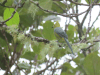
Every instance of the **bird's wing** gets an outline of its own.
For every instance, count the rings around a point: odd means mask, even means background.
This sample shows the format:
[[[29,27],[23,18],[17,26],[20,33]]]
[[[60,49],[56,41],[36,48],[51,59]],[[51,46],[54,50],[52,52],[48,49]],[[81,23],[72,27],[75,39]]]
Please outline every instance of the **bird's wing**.
[[[54,32],[55,32],[61,37],[69,39],[68,38],[68,37],[64,30],[60,27],[56,27],[54,30]]]

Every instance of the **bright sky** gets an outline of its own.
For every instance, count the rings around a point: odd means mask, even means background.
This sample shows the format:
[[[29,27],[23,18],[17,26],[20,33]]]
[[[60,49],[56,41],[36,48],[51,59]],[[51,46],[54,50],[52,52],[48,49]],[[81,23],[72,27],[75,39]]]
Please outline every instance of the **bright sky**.
[[[96,18],[100,10],[100,7],[98,6],[94,6],[91,13],[91,22],[90,27],[91,25]],[[61,27],[64,27],[65,26],[66,18],[66,17],[59,16],[61,17],[61,19],[60,23]],[[89,8],[86,6],[82,6],[82,4],[79,8],[79,13],[83,12]],[[94,27],[97,27],[95,28],[100,27],[99,23],[100,25],[100,18],[97,18],[99,19],[95,22]],[[88,15],[87,19],[85,21],[84,26],[88,27],[89,19],[90,21],[90,15]],[[80,16],[79,15],[79,19],[81,22],[84,16],[84,14]],[[71,21],[70,24],[75,25],[76,25],[75,22]],[[81,2],[86,4],[85,0],[80,0],[83,1]],[[67,19],[68,21],[68,18]]]

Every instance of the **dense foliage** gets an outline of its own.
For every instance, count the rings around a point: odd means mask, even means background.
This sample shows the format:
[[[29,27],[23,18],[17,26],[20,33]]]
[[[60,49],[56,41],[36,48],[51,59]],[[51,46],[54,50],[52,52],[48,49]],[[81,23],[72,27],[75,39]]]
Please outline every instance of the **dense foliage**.
[[[92,10],[96,5],[100,6],[99,2],[100,2],[99,0],[85,0],[86,4],[82,3],[81,4],[81,0],[0,0],[0,68],[5,72],[4,75],[20,75],[20,72],[22,72],[26,75],[30,74],[31,75],[48,75],[46,74],[53,75],[58,75],[57,71],[61,71],[60,75],[100,75],[99,67],[100,63],[99,52],[98,53],[99,48],[100,36],[100,30],[99,28],[95,28],[95,22],[98,20],[100,13],[92,23],[91,20],[92,16],[91,14]],[[60,17],[57,16],[59,15],[67,18],[66,23],[67,21],[69,22],[62,26],[66,28],[63,30],[65,30],[68,36],[68,40],[69,40],[74,52],[77,56],[72,55],[70,50],[68,46],[67,46],[65,42],[58,42],[55,37],[54,33],[54,29],[51,27],[55,24],[56,24],[60,25],[59,20],[60,22]],[[80,13],[79,11],[79,7],[80,5],[85,7],[85,6],[89,7],[87,9]],[[86,28],[84,24],[87,17],[89,14],[89,21],[88,23]],[[77,67],[75,68],[71,66],[70,62],[72,62],[73,61],[76,63]],[[65,62],[62,62],[62,64],[59,64],[62,60],[63,57],[65,57]],[[82,20],[82,22],[79,18],[79,16],[83,15]],[[66,55],[70,55],[71,59],[64,56]],[[23,61],[25,60],[21,61],[23,57],[25,59],[29,62]],[[72,25],[71,22],[74,21],[76,25]],[[14,66],[16,67],[12,70],[10,69]],[[44,66],[40,67],[42,66],[40,65],[46,65]],[[98,8],[98,12],[100,12]]]

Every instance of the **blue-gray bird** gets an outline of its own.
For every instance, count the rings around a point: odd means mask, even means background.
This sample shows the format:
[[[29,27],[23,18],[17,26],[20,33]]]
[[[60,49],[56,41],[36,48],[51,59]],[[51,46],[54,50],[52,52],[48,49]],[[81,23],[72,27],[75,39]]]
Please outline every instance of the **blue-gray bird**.
[[[63,37],[66,42],[68,46],[71,50],[72,54],[74,54],[73,51],[73,50],[70,44],[69,45],[68,37],[64,30],[59,26],[61,25],[56,25],[56,24],[52,27],[54,27],[54,32],[57,39],[62,39]]]

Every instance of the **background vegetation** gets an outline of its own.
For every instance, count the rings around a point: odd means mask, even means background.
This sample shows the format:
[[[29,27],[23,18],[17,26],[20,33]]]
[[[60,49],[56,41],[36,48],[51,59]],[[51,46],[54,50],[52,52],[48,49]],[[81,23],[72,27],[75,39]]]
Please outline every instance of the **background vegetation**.
[[[91,21],[92,17],[91,12],[92,14],[92,9],[96,6],[100,6],[99,1],[100,3],[100,0],[85,0],[87,4],[81,3],[81,0],[0,0],[0,68],[5,72],[4,75],[20,75],[20,72],[22,72],[26,75],[30,74],[30,73],[34,75],[43,75],[46,73],[49,75],[57,75],[58,70],[62,70],[60,75],[100,75],[100,60],[98,51],[99,49],[100,35],[100,30],[99,28],[95,28],[95,22],[98,20],[100,13],[92,23]],[[68,36],[68,40],[69,40],[74,52],[77,55],[75,56],[72,55],[70,50],[66,44],[65,43],[57,42],[57,41],[54,35],[54,29],[51,27],[55,24],[59,24],[60,17],[56,16],[59,15],[65,17],[69,19],[65,25],[65,29],[64,29]],[[70,59],[66,58],[64,63],[60,64],[59,63],[64,55],[68,55],[72,58]],[[79,6],[83,6],[85,7],[87,6],[88,8],[79,13]],[[89,14],[89,21],[87,25],[87,29],[84,25],[86,19]],[[76,63],[77,67],[73,68],[69,63],[73,61]],[[22,57],[30,62],[20,61]],[[72,25],[70,21],[74,21],[77,25]],[[83,15],[82,20],[79,19],[79,16]],[[15,67],[11,72],[11,67],[15,66]],[[40,66],[44,64],[44,68]],[[44,28],[39,29],[40,26]]]

